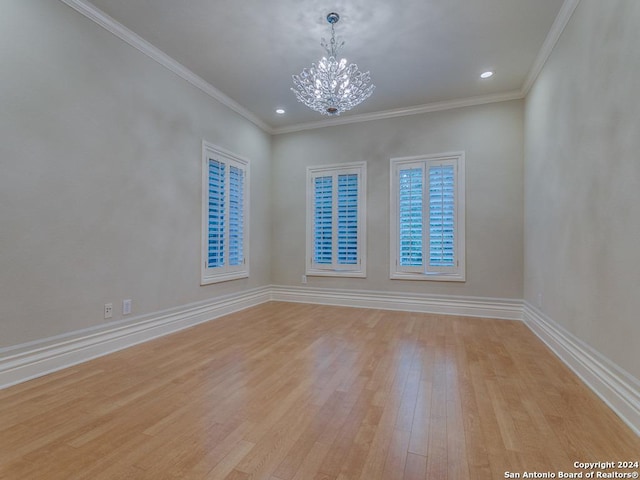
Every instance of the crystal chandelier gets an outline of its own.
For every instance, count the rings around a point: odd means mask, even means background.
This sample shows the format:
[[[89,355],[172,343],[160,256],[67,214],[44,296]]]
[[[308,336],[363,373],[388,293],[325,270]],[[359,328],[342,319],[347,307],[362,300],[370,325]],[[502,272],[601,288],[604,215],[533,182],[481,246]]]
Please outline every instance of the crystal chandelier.
[[[298,75],[292,75],[295,88],[291,88],[298,100],[314,110],[326,115],[338,115],[356,106],[369,97],[375,88],[370,82],[370,72],[360,72],[356,64],[347,65],[347,60],[343,58],[337,61],[337,51],[344,45],[343,41],[337,46],[335,36],[335,25],[339,20],[339,14],[332,12],[327,15],[327,20],[331,27],[331,40],[329,45],[323,37],[321,45],[326,50],[328,57],[323,57],[318,63],[306,68]]]

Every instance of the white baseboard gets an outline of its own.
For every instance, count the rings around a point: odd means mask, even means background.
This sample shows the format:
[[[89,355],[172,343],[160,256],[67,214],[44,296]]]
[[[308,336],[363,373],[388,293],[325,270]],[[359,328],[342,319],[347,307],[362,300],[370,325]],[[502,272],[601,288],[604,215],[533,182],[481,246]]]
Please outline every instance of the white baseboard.
[[[607,358],[563,328],[527,302],[525,302],[523,314],[525,323],[554,353],[629,426],[640,437],[640,381],[619,367]]]
[[[0,389],[26,381],[65,368],[217,318],[270,300],[381,309],[520,320],[522,316],[522,301],[469,297],[410,295],[398,293],[335,290],[278,286],[268,286],[201,303],[188,305],[98,327],[2,349],[0,349]]]
[[[613,410],[640,436],[640,382],[601,354],[558,325],[529,304],[520,300],[454,296],[406,294],[402,293],[326,289],[282,286],[268,286],[218,298],[210,301],[190,305],[96,328],[8,348],[0,349],[0,389],[65,368],[232,313],[273,300],[278,301],[455,315],[517,320],[524,320],[527,326]]]
[[[436,295],[426,295],[386,292],[347,290],[324,289],[304,287],[272,286],[272,299],[278,301],[343,306],[426,313],[480,317],[515,320],[522,320],[522,300]]]
[[[253,306],[270,301],[270,287],[265,287],[222,297],[207,302],[188,305],[175,309],[131,319],[125,323],[119,322],[108,325],[98,330],[92,329],[61,337],[53,338],[5,349],[0,358],[0,389],[99,357],[162,336]]]

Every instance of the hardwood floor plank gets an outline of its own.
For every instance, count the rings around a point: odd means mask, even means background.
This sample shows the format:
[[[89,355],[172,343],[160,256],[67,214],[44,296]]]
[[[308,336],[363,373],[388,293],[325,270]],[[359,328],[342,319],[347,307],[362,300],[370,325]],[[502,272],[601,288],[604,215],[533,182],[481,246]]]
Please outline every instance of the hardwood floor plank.
[[[439,335],[437,339],[438,344],[435,348],[434,373],[428,435],[427,460],[427,478],[436,478],[442,480],[447,480],[448,476],[447,428],[446,413],[447,391],[445,339],[443,335]]]
[[[398,429],[394,429],[384,463],[384,469],[379,478],[397,478],[400,472],[404,472],[407,458],[410,435],[410,431]]]
[[[341,392],[334,392],[334,395],[327,401],[313,418],[305,430],[300,436],[300,440],[294,444],[285,457],[275,470],[274,475],[278,477],[282,480],[289,480],[294,477],[301,467],[301,465],[307,458],[315,447],[316,455],[318,450],[324,450],[328,451],[328,445],[321,443],[322,447],[318,447],[318,439],[327,427],[344,396]]]
[[[363,389],[353,407],[349,410],[349,414],[342,426],[339,429],[335,438],[331,443],[331,447],[320,467],[320,472],[330,476],[337,477],[340,473],[343,464],[355,439],[371,405],[373,394],[370,390]]]
[[[255,446],[255,444],[242,440],[235,445],[234,449],[229,452],[212,470],[203,477],[203,479],[210,480],[216,480],[227,477],[242,460]]]
[[[428,479],[426,472],[426,468],[427,460],[424,456],[411,453],[407,453],[406,463],[402,478],[405,480],[423,480]],[[392,478],[399,478],[399,471]]]
[[[447,345],[445,358],[446,372],[446,429],[447,433],[446,442],[446,447],[448,470],[448,478],[454,479],[469,478],[469,467],[467,462],[466,439],[463,418],[461,398],[459,369],[456,354],[456,348]]]
[[[635,459],[640,451],[640,439],[520,322],[339,307],[271,302],[0,391],[0,478],[63,480],[171,479],[268,480],[374,480],[419,479],[456,480],[504,478],[505,471],[573,471],[572,462]]]
[[[329,450],[329,445],[317,442],[316,442],[303,460],[299,468],[294,475],[293,480],[305,480],[319,477],[319,469],[321,464]],[[288,480],[283,477],[283,480]]]

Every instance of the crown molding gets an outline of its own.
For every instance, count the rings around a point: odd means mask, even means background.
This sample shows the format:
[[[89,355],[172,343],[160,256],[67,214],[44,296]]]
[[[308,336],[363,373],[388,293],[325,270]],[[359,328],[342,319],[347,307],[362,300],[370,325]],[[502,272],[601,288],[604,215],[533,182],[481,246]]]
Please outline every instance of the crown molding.
[[[273,129],[254,114],[230,98],[190,70],[132,31],[85,0],[59,0],[94,22],[160,64],[216,100],[251,122],[271,135]]]
[[[580,0],[565,0],[535,60],[526,78],[521,90],[521,94],[523,98],[527,95],[541,71],[573,14]]]
[[[354,115],[306,123],[290,126],[271,129],[274,135],[333,126],[406,116],[479,105],[514,100],[523,98],[523,93],[519,90],[515,90],[501,93],[449,100],[405,108],[395,109],[364,114]]]
[[[417,106],[335,118],[275,128],[261,120],[257,116],[187,68],[132,31],[85,0],[59,0],[67,5],[193,85],[211,97],[254,124],[270,135],[275,135],[327,127],[420,114],[525,98],[551,53],[580,0],[565,0],[521,89],[501,93],[435,102]]]

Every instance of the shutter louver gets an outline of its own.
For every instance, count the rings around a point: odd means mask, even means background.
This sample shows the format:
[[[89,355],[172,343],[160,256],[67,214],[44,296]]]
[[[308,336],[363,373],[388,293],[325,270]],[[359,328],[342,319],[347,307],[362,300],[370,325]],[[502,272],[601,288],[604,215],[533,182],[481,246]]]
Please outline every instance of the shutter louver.
[[[455,220],[455,170],[453,165],[440,165],[429,167],[429,266],[436,267],[455,267],[455,236],[454,232]]]
[[[338,176],[338,240],[337,263],[340,265],[356,265],[358,262],[358,174],[347,174]]]

